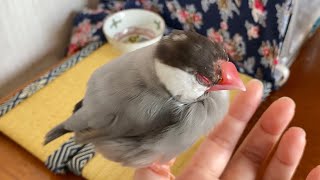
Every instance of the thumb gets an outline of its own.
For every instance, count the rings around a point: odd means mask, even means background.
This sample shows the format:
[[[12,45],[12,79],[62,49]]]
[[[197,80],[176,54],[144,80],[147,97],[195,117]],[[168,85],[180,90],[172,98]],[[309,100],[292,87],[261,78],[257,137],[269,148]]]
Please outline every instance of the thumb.
[[[149,168],[140,168],[142,169],[137,169],[135,172],[133,179],[136,180],[170,180],[170,177],[163,176],[161,175],[156,173]]]

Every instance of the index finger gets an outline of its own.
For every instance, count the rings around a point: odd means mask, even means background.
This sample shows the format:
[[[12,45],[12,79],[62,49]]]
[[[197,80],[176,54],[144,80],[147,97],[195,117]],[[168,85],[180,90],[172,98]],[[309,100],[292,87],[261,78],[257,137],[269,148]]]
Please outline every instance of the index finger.
[[[199,148],[193,157],[189,165],[182,174],[179,178],[184,179],[212,179],[220,177],[228,162],[236,145],[248,122],[251,118],[256,110],[261,100],[262,94],[262,83],[257,80],[252,80],[248,83],[246,92],[240,92],[233,102],[230,108],[228,113],[220,124],[219,123],[216,127],[209,135]]]

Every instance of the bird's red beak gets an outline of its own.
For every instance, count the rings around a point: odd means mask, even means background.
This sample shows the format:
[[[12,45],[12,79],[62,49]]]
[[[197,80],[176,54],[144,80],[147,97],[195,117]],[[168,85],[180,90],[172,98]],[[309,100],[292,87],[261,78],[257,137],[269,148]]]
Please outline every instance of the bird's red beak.
[[[218,63],[221,69],[222,78],[219,84],[212,86],[208,91],[228,90],[239,90],[244,91],[246,90],[245,86],[240,78],[239,74],[235,66],[232,62],[225,61],[223,60],[219,60]]]

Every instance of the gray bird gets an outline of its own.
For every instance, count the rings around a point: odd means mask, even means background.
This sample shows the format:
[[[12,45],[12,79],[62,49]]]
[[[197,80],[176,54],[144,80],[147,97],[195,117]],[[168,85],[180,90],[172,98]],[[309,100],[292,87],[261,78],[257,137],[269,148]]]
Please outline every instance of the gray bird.
[[[85,96],[75,107],[74,113],[65,121],[54,128],[46,135],[44,145],[68,132],[74,132],[76,142],[81,144],[90,143],[94,144],[96,151],[102,154],[107,159],[135,168],[150,167],[156,170],[162,164],[166,163],[188,148],[211,129],[227,112],[229,101],[228,90],[235,89],[246,90],[234,65],[228,61],[228,57],[224,50],[219,44],[212,42],[205,37],[195,32],[188,32],[176,30],[164,37],[157,43],[124,55],[115,60],[102,66],[95,71],[88,82]]]

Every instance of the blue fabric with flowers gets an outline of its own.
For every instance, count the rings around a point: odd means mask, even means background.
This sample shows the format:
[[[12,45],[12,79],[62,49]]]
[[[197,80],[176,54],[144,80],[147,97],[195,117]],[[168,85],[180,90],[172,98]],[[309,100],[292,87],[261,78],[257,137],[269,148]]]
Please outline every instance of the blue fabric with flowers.
[[[192,24],[193,28],[199,33],[206,36],[211,40],[221,43],[225,48],[231,59],[236,65],[239,71],[264,81],[266,94],[277,88],[274,75],[274,67],[279,64],[278,56],[281,48],[281,43],[284,38],[291,14],[292,6],[292,0],[280,0],[276,1],[266,0],[200,0],[196,1],[190,0],[172,0],[168,1],[162,0],[129,0],[123,1],[101,0],[97,9],[86,9],[77,15],[74,21],[74,27],[70,45],[68,50],[68,54],[72,54],[92,41],[106,41],[102,29],[103,20],[108,15],[123,9],[138,8],[142,8],[159,13],[164,19],[169,30],[172,29],[186,29]]]

